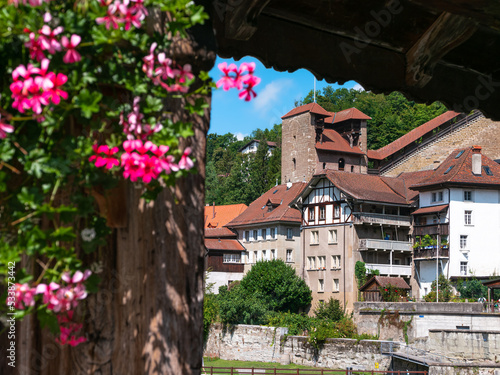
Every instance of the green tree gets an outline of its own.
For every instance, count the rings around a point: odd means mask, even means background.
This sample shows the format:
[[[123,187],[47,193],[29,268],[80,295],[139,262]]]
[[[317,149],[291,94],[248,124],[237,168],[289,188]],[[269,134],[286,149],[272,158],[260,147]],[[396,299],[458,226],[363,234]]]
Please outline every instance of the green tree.
[[[357,261],[355,265],[355,276],[357,280],[358,284],[358,288],[359,288],[365,284],[366,280],[366,268],[365,263],[361,261]]]
[[[439,296],[438,302],[447,302],[451,299],[452,295],[452,288],[450,283],[448,279],[441,273],[438,278],[439,286]],[[426,302],[436,302],[436,280],[434,280],[431,285],[431,291],[424,297]]]
[[[316,318],[326,320],[330,320],[335,322],[339,321],[344,318],[345,312],[339,300],[330,297],[329,301],[325,303],[320,303],[318,307],[314,312]]]
[[[466,280],[459,280],[457,284],[457,290],[462,298],[477,299],[483,297],[487,297],[487,287],[483,285],[480,281],[474,278]]]

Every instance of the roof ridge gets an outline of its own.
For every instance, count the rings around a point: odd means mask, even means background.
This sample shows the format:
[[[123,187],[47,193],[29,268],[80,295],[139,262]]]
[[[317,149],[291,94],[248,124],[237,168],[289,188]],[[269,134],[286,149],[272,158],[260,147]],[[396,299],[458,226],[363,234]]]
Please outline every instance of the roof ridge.
[[[386,183],[385,179],[388,179],[389,178],[394,179],[396,180],[397,178],[396,177],[382,176],[378,176],[376,177],[380,177],[383,183],[391,190],[395,193],[400,196],[407,201],[406,193],[405,196],[402,195],[391,187],[388,183]],[[384,179],[381,177],[385,177],[386,178]],[[405,190],[406,192],[406,188],[405,186]],[[404,184],[404,179],[403,182]]]

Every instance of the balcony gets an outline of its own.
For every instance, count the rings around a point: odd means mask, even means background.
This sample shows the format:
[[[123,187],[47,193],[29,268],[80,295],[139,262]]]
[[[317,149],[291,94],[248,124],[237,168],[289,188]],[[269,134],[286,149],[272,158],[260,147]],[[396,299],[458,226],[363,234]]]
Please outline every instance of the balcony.
[[[365,266],[367,270],[379,270],[381,276],[400,276],[411,277],[411,267],[413,266],[408,265],[382,264],[366,263]]]
[[[390,215],[373,213],[359,212],[354,212],[353,215],[354,224],[358,225],[361,224],[371,224],[369,225],[378,224],[389,225],[410,227],[411,223],[411,217],[409,216]]]
[[[438,235],[436,234],[445,235],[449,235],[449,224],[446,223],[444,224],[419,225],[415,225],[414,227],[414,231],[413,235],[417,236],[432,235]]]
[[[405,241],[399,241],[376,239],[359,239],[359,251],[374,250],[395,251],[408,252],[412,252],[412,247],[410,243]]]
[[[436,259],[437,247],[435,244],[434,246],[418,247],[413,250],[413,260],[425,260]],[[440,249],[438,254],[439,258],[449,258],[449,249],[448,245],[442,245]]]

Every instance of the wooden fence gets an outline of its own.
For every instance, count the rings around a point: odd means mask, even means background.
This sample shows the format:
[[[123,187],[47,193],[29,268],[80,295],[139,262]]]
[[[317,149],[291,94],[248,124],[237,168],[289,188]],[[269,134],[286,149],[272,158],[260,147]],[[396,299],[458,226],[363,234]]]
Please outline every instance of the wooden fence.
[[[344,370],[320,369],[289,369],[267,368],[260,368],[210,367],[206,366],[202,368],[202,375],[238,375],[242,374],[251,375],[267,374],[282,375],[379,375],[427,375],[428,371],[370,371],[346,369]]]

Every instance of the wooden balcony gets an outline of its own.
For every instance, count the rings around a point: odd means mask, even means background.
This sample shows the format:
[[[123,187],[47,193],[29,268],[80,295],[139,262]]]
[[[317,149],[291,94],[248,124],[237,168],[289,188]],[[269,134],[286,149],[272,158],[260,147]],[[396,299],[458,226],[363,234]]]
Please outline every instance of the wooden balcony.
[[[437,255],[441,258],[449,258],[449,248],[447,245],[443,245],[439,250],[439,253],[437,254],[437,247],[435,246],[419,247],[414,249],[413,254],[413,259],[416,260],[424,260],[435,259]]]
[[[415,236],[434,235],[449,235],[449,224],[446,223],[445,224],[415,225],[414,227],[414,231],[413,235]]]
[[[353,212],[353,220],[355,225],[364,224],[371,224],[369,225],[378,224],[399,226],[410,227],[411,223],[411,217],[409,216],[389,215],[372,213],[360,212]]]
[[[376,239],[359,239],[359,251],[374,250],[395,251],[408,252],[412,252],[412,246],[410,242],[404,241],[399,241]]]

